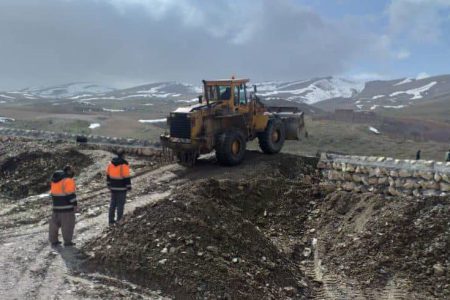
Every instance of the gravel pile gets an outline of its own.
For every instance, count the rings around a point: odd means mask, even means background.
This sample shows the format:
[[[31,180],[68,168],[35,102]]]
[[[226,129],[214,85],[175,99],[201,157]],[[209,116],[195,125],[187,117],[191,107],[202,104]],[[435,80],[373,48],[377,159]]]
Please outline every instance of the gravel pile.
[[[131,215],[127,216],[122,225],[110,229],[97,239],[90,242],[84,249],[90,258],[86,265],[93,270],[98,268],[150,288],[162,290],[165,294],[182,299],[214,298],[221,299],[307,299],[310,295],[310,283],[293,258],[292,252],[285,252],[281,246],[282,237],[301,236],[304,222],[310,210],[310,201],[321,195],[311,183],[315,180],[314,175],[304,176],[313,170],[309,164],[301,164],[291,159],[273,167],[272,174],[258,174],[252,178],[233,180],[202,180],[180,187],[170,197],[152,205],[137,210]],[[288,165],[303,168],[304,172],[290,169]]]
[[[15,142],[2,142],[0,153],[0,183],[0,194],[9,198],[18,199],[26,197],[30,195],[40,194],[49,191],[49,181],[51,176],[55,170],[61,169],[67,164],[74,165],[77,171],[92,163],[89,157],[77,151],[71,146],[60,144],[29,141]]]

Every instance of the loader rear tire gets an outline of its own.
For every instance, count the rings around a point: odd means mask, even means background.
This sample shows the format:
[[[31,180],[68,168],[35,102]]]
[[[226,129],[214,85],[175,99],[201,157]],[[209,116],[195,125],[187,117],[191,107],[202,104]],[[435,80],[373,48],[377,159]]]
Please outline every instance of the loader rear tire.
[[[238,130],[228,131],[219,135],[217,139],[216,146],[216,157],[219,163],[224,165],[231,166],[237,165],[241,163],[244,158],[246,150],[246,141],[242,133]]]
[[[259,144],[262,151],[267,154],[274,154],[280,152],[284,144],[285,139],[286,135],[285,128],[283,123],[279,118],[269,120],[267,127],[264,132],[260,133],[258,136]]]

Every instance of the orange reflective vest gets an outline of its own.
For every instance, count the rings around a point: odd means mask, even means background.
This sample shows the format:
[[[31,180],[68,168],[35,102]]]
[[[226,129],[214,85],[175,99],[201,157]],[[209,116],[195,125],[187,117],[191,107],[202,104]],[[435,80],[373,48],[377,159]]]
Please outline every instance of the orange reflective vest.
[[[53,211],[72,211],[77,204],[76,197],[76,184],[74,178],[64,178],[56,182],[52,181],[51,184],[51,188],[50,193],[52,197],[53,201]]]
[[[126,164],[114,165],[113,163],[109,163],[108,167],[106,172],[108,176],[112,179],[116,179],[118,180],[128,178],[130,177],[130,170],[128,165]]]
[[[130,170],[128,163],[125,162],[120,164],[115,164],[112,162],[109,163],[106,170],[108,188],[112,191],[126,191],[131,189]]]

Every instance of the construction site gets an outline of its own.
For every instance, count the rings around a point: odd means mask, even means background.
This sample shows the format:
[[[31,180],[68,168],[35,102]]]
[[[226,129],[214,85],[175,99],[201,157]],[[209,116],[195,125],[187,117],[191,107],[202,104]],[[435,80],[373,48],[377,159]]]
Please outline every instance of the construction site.
[[[367,300],[450,299],[450,10],[450,0],[238,0],[83,0],[0,0],[0,300],[159,299],[252,300],[268,299]]]
[[[200,156],[193,169],[162,159],[161,151],[130,151],[127,157],[132,168],[133,188],[127,200],[125,217],[118,226],[108,227],[107,216],[110,193],[105,184],[104,168],[114,154],[104,147],[85,147],[72,142],[8,136],[1,139],[0,152],[0,223],[1,273],[0,298],[5,299],[314,299],[448,299],[450,295],[450,228],[449,163],[434,164],[432,178],[419,180],[431,174],[416,172],[404,175],[405,164],[395,165],[404,180],[418,177],[418,187],[398,187],[394,193],[389,178],[395,178],[391,170],[373,167],[368,161],[390,161],[386,158],[367,158],[364,167],[352,156],[353,161],[343,162],[345,158],[324,154],[320,157],[305,157],[283,153],[266,155],[258,151],[248,151],[242,164],[232,167],[221,166],[213,155]],[[76,247],[50,248],[47,235],[51,204],[46,183],[55,169],[61,168],[69,161],[75,166],[79,210],[75,232]],[[413,190],[428,191],[435,187],[435,193],[413,195]],[[422,181],[436,181],[433,187],[421,188]],[[364,177],[364,171],[370,183],[356,177]],[[339,181],[334,176],[340,172],[343,176]]]

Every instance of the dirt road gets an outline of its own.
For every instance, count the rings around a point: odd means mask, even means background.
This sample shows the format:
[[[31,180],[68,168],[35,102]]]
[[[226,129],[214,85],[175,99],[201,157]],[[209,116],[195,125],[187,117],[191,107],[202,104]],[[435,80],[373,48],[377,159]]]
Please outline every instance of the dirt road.
[[[84,299],[100,298],[163,299],[159,291],[152,291],[124,281],[96,273],[84,274],[79,267],[84,258],[79,250],[85,243],[103,232],[107,227],[107,213],[109,202],[109,192],[104,186],[104,181],[99,179],[98,171],[103,169],[112,154],[102,151],[80,151],[91,158],[93,163],[84,169],[77,177],[79,206],[82,212],[77,216],[75,239],[76,246],[72,248],[57,247],[52,249],[48,242],[48,218],[51,207],[47,195],[36,195],[14,201],[0,201],[0,254],[0,299]],[[134,187],[128,198],[126,209],[127,214],[136,208],[155,202],[169,195],[173,188],[189,181],[205,178],[227,178],[232,174],[249,175],[254,172],[253,163],[261,155],[250,153],[248,161],[239,167],[239,172],[228,168],[216,168],[214,162],[208,159],[200,161],[195,169],[187,169],[176,164],[161,166],[134,158],[130,159],[131,166],[135,166],[135,176],[132,181]]]
[[[90,191],[82,187],[80,189],[79,205],[83,210],[77,219],[75,240],[77,244],[72,248],[60,247],[53,249],[49,246],[47,237],[48,227],[45,219],[36,224],[20,224],[8,226],[0,235],[0,267],[1,271],[0,276],[0,299],[79,299],[81,295],[85,298],[105,297],[109,295],[113,297],[123,297],[157,299],[161,298],[158,294],[150,291],[138,290],[132,285],[101,276],[90,278],[78,273],[77,268],[81,258],[78,249],[86,241],[101,233],[107,225],[107,212],[109,193],[106,189],[101,189]],[[134,179],[133,183],[135,186],[144,185],[154,186],[143,195],[139,195],[142,191],[131,192],[126,208],[127,213],[138,207],[158,200],[168,195],[174,182],[176,166],[168,166],[144,173]],[[4,209],[0,216],[3,224],[17,219],[14,213]],[[28,202],[43,200],[38,197],[31,198]],[[34,214],[29,210],[27,214]]]

